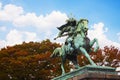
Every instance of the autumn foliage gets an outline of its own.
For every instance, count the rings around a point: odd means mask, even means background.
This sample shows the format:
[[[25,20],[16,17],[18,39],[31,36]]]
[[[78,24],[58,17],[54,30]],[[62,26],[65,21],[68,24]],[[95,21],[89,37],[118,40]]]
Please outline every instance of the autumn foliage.
[[[60,75],[61,73],[61,69],[60,67],[61,61],[60,57],[54,58],[50,58],[50,56],[55,48],[59,47],[61,45],[57,43],[53,43],[48,39],[46,40],[41,41],[43,42],[28,42],[30,43],[23,42],[22,44],[13,46],[7,46],[6,48],[2,48],[0,51],[0,80],[50,80],[50,79]],[[116,67],[120,66],[120,50],[114,47],[113,46],[109,47],[106,46],[104,49],[100,49],[95,53],[93,52],[89,53],[91,57],[97,65],[104,66],[109,66]],[[89,64],[88,60],[86,59],[84,55],[82,55],[82,54],[78,56],[79,65],[82,66]],[[66,65],[66,71],[68,72],[70,69],[69,63],[67,60],[65,67]]]

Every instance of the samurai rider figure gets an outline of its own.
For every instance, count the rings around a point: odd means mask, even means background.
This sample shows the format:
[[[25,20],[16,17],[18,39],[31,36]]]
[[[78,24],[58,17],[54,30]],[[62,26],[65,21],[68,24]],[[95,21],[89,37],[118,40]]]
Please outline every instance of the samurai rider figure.
[[[70,54],[72,53],[74,49],[72,45],[74,44],[72,42],[75,35],[74,32],[76,28],[77,22],[74,18],[69,18],[67,21],[67,23],[59,27],[57,27],[60,31],[57,37],[53,39],[55,39],[55,40],[60,37],[67,36],[68,34],[67,40],[66,38],[65,44],[67,47],[67,53]],[[66,33],[66,34],[63,33],[67,32]]]

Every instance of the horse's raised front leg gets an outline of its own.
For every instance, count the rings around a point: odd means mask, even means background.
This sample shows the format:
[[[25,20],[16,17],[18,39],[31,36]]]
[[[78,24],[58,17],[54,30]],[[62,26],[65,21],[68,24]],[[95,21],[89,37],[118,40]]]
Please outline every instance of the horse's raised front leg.
[[[94,49],[94,53],[95,51],[96,53],[99,48],[98,40],[95,38],[91,41],[90,42],[90,47],[92,47],[96,41],[96,45]]]
[[[90,57],[86,50],[82,47],[80,47],[80,50],[85,56],[89,61],[89,62],[92,64],[90,65],[97,66]]]
[[[66,57],[63,55],[62,57],[61,55],[61,60],[62,58],[61,63],[62,75],[66,74],[65,73],[64,65],[66,61]]]

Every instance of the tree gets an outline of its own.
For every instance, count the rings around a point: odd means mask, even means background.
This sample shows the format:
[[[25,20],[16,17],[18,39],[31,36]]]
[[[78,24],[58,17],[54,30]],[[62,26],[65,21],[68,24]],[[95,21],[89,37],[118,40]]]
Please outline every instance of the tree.
[[[61,75],[61,69],[60,67],[61,63],[61,59],[60,57],[52,58],[51,60],[50,56],[55,48],[60,47],[61,45],[56,43],[52,43],[49,39],[45,40],[41,41],[43,42],[30,42],[28,43],[24,42],[21,44],[13,46],[9,46],[0,50],[0,80],[10,80],[8,79],[17,80],[49,80],[57,76]],[[96,53],[94,52],[89,53],[91,57],[97,65],[103,66],[107,66],[118,67],[120,63],[120,50],[112,46],[111,47],[107,47],[107,46],[103,49],[99,49]],[[81,55],[78,56],[79,65],[82,66],[89,64],[89,63],[85,56],[81,54]],[[65,68],[67,72],[69,72],[71,67],[69,64],[69,61],[67,61],[65,65]]]
[[[94,62],[99,66],[108,66],[115,67],[115,68],[119,66],[120,66],[120,51],[117,47],[116,49],[114,46],[107,47],[109,46],[105,46],[104,49],[100,49],[96,52],[93,52],[89,53]],[[85,65],[90,64],[84,55],[80,55],[79,57],[78,55],[78,58],[80,62],[78,63],[82,66]]]
[[[50,59],[50,54],[52,54],[52,52],[55,48],[60,46],[60,44],[50,42],[50,40],[48,39],[46,40],[41,41],[43,42],[31,42],[27,43],[23,42],[22,44],[13,46],[9,46],[6,48],[1,49],[0,54],[0,79],[8,80],[8,79],[12,78],[14,80],[23,80],[27,79],[28,80],[33,79],[37,80],[41,79],[44,80],[48,80],[52,78],[53,77],[54,77],[53,75],[57,69],[54,68],[59,67],[56,63],[60,63],[60,60],[58,58],[54,59]]]

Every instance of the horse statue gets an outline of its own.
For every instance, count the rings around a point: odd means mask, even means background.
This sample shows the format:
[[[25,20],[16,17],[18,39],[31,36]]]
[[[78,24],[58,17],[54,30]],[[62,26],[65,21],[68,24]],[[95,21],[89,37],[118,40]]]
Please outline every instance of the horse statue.
[[[56,48],[53,52],[50,57],[53,57],[51,58],[59,56],[61,57],[61,63],[62,75],[63,75],[65,74],[64,65],[66,61],[66,59],[70,60],[73,64],[75,67],[75,69],[81,68],[80,67],[77,61],[77,55],[81,53],[88,59],[91,65],[96,66],[97,66],[90,57],[90,55],[88,54],[91,49],[92,51],[92,46],[93,46],[95,42],[96,44],[96,45],[94,49],[95,53],[99,48],[98,41],[95,37],[91,42],[90,39],[85,35],[87,35],[88,25],[88,20],[86,19],[82,19],[79,21],[78,22],[76,26],[76,28],[74,32],[74,38],[72,42],[73,43],[74,51],[73,49],[72,53],[68,53],[67,48],[67,46],[68,45],[64,44],[60,47]]]

